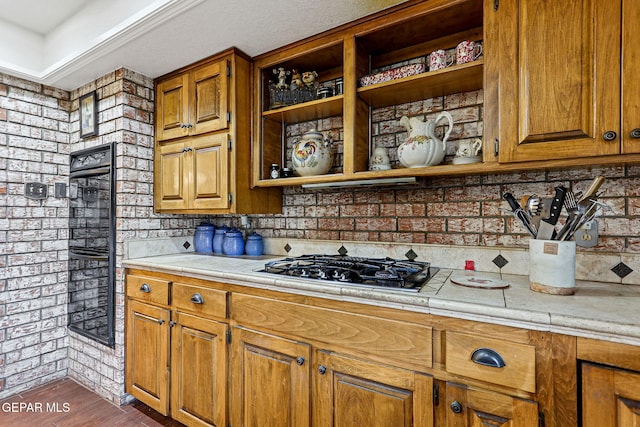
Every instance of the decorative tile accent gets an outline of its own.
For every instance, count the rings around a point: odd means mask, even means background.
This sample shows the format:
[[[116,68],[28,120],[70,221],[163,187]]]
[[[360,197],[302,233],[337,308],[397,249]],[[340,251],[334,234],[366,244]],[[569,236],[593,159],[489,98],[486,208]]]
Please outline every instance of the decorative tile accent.
[[[418,256],[413,250],[414,249],[410,249],[409,251],[405,253],[405,255],[410,261],[414,261]]]
[[[505,266],[509,263],[509,261],[501,255],[499,255],[495,257],[492,262],[499,268],[503,268]]]
[[[284,250],[288,253],[290,252],[292,248],[291,247],[288,243],[284,246]]]
[[[192,245],[187,241],[185,241],[183,245],[181,246],[183,246],[185,250],[190,249],[188,248]]]
[[[620,262],[615,266],[611,269],[616,275],[622,279],[634,271],[632,269],[624,263]]]
[[[338,251],[339,254],[343,256],[347,254],[348,252],[348,250],[343,246],[341,246]]]

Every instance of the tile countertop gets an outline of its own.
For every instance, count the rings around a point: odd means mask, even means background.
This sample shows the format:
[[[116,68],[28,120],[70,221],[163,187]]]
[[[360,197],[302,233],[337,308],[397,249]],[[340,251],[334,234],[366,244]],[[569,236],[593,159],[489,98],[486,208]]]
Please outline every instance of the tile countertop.
[[[577,281],[575,294],[570,296],[549,295],[531,291],[529,287],[528,276],[481,272],[478,276],[506,281],[511,285],[505,289],[476,289],[453,284],[451,279],[465,274],[462,270],[441,269],[420,292],[397,291],[320,281],[299,279],[260,272],[267,260],[282,258],[281,256],[247,257],[214,256],[191,253],[163,255],[125,260],[123,266],[162,272],[259,288],[388,307],[464,319],[611,341],[640,346],[640,286],[582,281]]]

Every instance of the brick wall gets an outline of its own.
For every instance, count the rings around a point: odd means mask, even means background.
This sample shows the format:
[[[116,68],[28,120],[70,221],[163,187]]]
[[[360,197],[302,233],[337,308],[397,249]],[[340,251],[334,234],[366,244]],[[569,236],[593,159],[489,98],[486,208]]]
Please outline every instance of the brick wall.
[[[284,188],[283,215],[263,215],[251,218],[256,230],[267,237],[370,241],[486,246],[528,247],[529,236],[520,224],[513,219],[502,196],[506,192],[511,192],[518,198],[524,194],[553,195],[555,186],[560,184],[575,191],[586,190],[594,176],[601,174],[606,177],[602,199],[613,209],[598,220],[601,237],[597,246],[589,251],[640,252],[640,167],[609,166],[552,171],[535,171],[455,177],[432,177],[418,178],[418,184],[397,188],[365,188],[312,190],[296,187]],[[483,94],[482,90],[421,101],[373,111],[373,146],[387,148],[392,164],[397,163],[397,147],[406,139],[406,130],[398,122],[403,115],[433,120],[442,109],[451,112],[455,123],[447,147],[447,162],[454,155],[457,141],[482,137],[482,114]],[[339,141],[341,137],[341,121],[326,119],[288,127],[287,143],[291,145],[307,130],[313,128],[329,133]],[[239,224],[237,218],[211,218],[214,224]],[[333,171],[340,171],[340,145],[338,141],[337,167]]]
[[[63,91],[0,74],[0,245],[0,266],[3,270],[0,279],[0,397],[65,376],[67,372],[66,292],[67,272],[68,205],[66,200],[50,197],[40,201],[24,198],[25,182],[38,182],[46,184],[51,195],[55,182],[65,182],[68,174],[69,111],[70,107],[69,94]]]
[[[121,266],[125,239],[191,235],[200,216],[154,215],[152,205],[153,84],[150,79],[122,68],[69,93],[0,74],[0,234],[2,275],[0,281],[0,398],[68,374],[115,403],[120,403],[124,397],[124,289],[122,268],[117,269],[116,346],[113,350],[66,330],[67,235],[68,205],[65,199],[28,200],[23,195],[25,181],[45,182],[52,194],[54,182],[68,182],[68,152],[113,141],[117,142],[117,264]],[[266,236],[297,238],[493,246],[526,246],[528,239],[519,224],[503,209],[507,207],[501,197],[502,193],[551,195],[556,184],[583,191],[596,174],[606,175],[604,200],[614,208],[600,222],[601,242],[594,250],[640,253],[640,167],[613,166],[544,172],[540,171],[458,177],[420,178],[417,185],[396,188],[313,190],[284,188],[283,213],[278,215],[258,215],[250,217],[257,231]],[[451,112],[456,123],[447,152],[451,156],[458,140],[482,135],[482,91],[417,102],[374,112],[374,144],[388,148],[392,160],[396,160],[394,149],[407,134],[397,121],[403,115],[432,117],[443,109]],[[99,92],[99,136],[79,141],[77,103],[81,95],[95,89]],[[340,134],[341,121],[326,120],[292,128],[288,136],[292,141],[310,126]],[[210,216],[213,223],[240,225],[239,216]]]
[[[0,279],[0,398],[69,375],[104,397],[118,404],[124,399],[124,292],[123,271],[119,267],[116,276],[116,347],[112,349],[67,330],[67,290],[68,200],[49,197],[42,201],[27,200],[23,194],[25,181],[44,182],[52,195],[55,181],[68,183],[68,154],[72,151],[116,141],[117,185],[116,265],[121,266],[125,239],[193,234],[197,218],[171,215],[153,215],[152,185],[153,131],[153,80],[121,68],[69,93],[0,74],[0,241],[2,248],[0,262],[4,273]],[[99,135],[79,141],[78,98],[94,89],[98,92]]]

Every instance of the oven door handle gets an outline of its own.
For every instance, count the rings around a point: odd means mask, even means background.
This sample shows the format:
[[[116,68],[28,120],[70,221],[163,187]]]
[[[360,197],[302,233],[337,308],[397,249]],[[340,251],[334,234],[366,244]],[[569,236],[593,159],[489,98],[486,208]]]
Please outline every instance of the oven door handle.
[[[94,260],[108,260],[108,255],[88,255],[82,254],[75,252],[72,249],[68,252],[74,257],[79,259]]]
[[[111,171],[111,169],[108,165],[107,167],[103,167],[73,172],[70,173],[69,178],[77,178],[88,177],[92,176],[109,174]]]

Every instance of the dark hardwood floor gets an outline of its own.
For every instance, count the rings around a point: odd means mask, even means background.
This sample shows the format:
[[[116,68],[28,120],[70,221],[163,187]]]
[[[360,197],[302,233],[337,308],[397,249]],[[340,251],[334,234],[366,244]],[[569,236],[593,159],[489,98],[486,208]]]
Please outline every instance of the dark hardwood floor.
[[[182,424],[160,414],[154,410],[137,401],[131,404],[119,407],[104,399],[71,379],[65,378],[23,393],[18,394],[0,401],[0,426],[17,427],[123,427],[133,426],[156,427],[162,426],[183,427]]]

